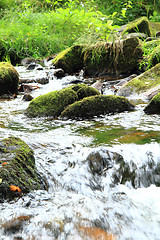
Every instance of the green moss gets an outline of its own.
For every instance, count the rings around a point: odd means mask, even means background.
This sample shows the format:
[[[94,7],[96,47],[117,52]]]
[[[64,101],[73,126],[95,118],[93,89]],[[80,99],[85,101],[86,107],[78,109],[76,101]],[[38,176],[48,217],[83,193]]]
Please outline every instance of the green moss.
[[[122,33],[122,35],[126,34],[127,33],[139,32],[144,33],[148,36],[151,36],[151,31],[148,19],[146,18],[148,17],[142,17],[140,18],[135,20],[129,23],[128,23],[126,27]]]
[[[95,96],[87,97],[70,105],[61,113],[61,117],[64,118],[72,118],[70,119],[79,118],[89,118],[103,114],[113,113],[117,112],[121,112],[126,111],[133,110],[133,106],[128,100],[123,97],[113,96],[115,95],[105,96],[101,95],[97,95]]]
[[[82,46],[76,45],[78,46],[73,46],[61,52],[54,58],[53,62],[56,68],[62,68],[65,72],[70,74],[73,73],[74,73],[82,69],[83,67],[83,57]]]
[[[130,94],[137,93],[139,94],[145,92],[145,91],[154,87],[155,87],[160,84],[160,63],[158,64],[152,68],[148,70],[142,74],[131,80],[123,87],[118,91],[118,95],[125,96],[129,96]]]
[[[160,22],[149,22],[150,27],[152,35],[152,36],[156,36],[156,33],[159,32],[160,32]]]
[[[35,166],[35,161],[34,157],[33,152],[30,148],[25,142],[18,138],[12,137],[8,137],[10,138],[5,139],[1,142],[0,143],[1,149],[0,154],[2,160],[3,158],[3,162],[7,162],[7,164],[3,166],[1,161],[0,176],[1,180],[2,178],[2,182],[0,185],[0,200],[7,199],[11,199],[17,196],[19,196],[19,192],[13,192],[10,190],[10,186],[13,185],[18,187],[21,189],[22,193],[26,193],[32,190],[45,188],[42,182],[42,179],[37,172]],[[5,152],[2,150],[5,149]]]
[[[58,91],[54,91],[44,95],[38,97],[34,99],[30,102],[29,106],[26,111],[26,114],[31,117],[44,116],[51,116],[55,117],[59,116],[62,111],[63,111],[65,107],[74,102],[78,99],[77,93],[71,89],[70,88],[66,88]]]
[[[160,63],[160,42],[159,40],[159,45],[155,48],[154,49],[151,54],[150,61],[150,65],[153,66],[154,66],[158,63]]]
[[[158,93],[158,94],[154,96],[147,106],[146,106],[144,110],[146,112],[144,113],[153,114],[160,114],[160,93]]]
[[[6,62],[0,62],[0,95],[2,95],[6,93],[17,93],[18,89],[19,78],[18,74],[16,70],[10,63]]]
[[[47,116],[58,117],[65,108],[70,104],[84,97],[94,95],[98,95],[99,93],[97,90],[84,84],[78,84],[58,91],[54,91],[44,95],[38,97],[34,99],[30,102],[29,106],[26,111],[26,114],[31,117],[43,116]]]
[[[78,85],[74,85],[70,87],[72,90],[76,91],[78,98],[78,100],[80,100],[84,98],[85,97],[93,96],[94,95],[98,95],[100,94],[98,90],[85,84],[76,84]]]
[[[134,38],[129,38],[122,40],[111,42],[102,42],[98,43],[92,46],[87,50],[85,51],[84,56],[84,62],[86,75],[93,75],[104,74],[102,75],[111,74],[116,74],[118,75],[122,73],[130,73],[133,69],[137,67],[139,58],[142,56],[142,52],[138,38],[132,37]]]

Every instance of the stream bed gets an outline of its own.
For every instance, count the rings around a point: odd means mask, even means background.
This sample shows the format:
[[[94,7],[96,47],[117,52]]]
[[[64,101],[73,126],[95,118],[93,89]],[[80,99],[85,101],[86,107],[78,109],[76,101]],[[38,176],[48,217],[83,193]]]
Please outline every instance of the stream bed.
[[[48,183],[48,191],[42,190],[34,191],[18,199],[0,204],[0,240],[14,240],[18,239],[29,240],[67,240],[108,239],[106,238],[87,238],[81,237],[77,229],[82,226],[99,228],[114,235],[116,240],[160,240],[160,187],[153,184],[148,184],[147,187],[141,182],[137,183],[137,187],[133,187],[129,181],[124,184],[116,184],[112,182],[112,178],[108,175],[93,175],[89,169],[86,159],[89,154],[94,151],[107,150],[121,154],[128,165],[132,168],[134,163],[140,172],[143,166],[149,163],[156,164],[160,163],[160,115],[146,115],[143,110],[147,103],[145,102],[137,105],[135,111],[102,116],[98,118],[96,117],[89,121],[84,121],[70,120],[62,121],[58,119],[46,118],[28,118],[24,113],[29,103],[22,100],[23,95],[18,95],[17,98],[9,100],[0,100],[0,138],[3,139],[9,136],[19,137],[27,143],[34,151],[37,169],[46,179]],[[76,78],[75,76],[67,76],[59,80],[51,75],[49,83],[44,85],[38,84],[39,88],[32,92],[33,97],[52,91],[62,89],[65,84]],[[17,68],[20,74],[28,74],[21,67]]]

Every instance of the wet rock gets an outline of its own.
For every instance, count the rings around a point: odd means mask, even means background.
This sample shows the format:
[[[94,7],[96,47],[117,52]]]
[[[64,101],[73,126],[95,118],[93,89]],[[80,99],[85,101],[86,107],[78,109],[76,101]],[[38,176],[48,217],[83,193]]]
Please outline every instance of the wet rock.
[[[103,89],[103,83],[102,82],[98,80],[99,81],[97,81],[90,86],[94,88],[97,89],[102,95]]]
[[[91,227],[81,226],[77,228],[77,233],[78,231],[79,236],[77,236],[77,238],[78,240],[80,236],[81,238],[79,239],[88,240],[95,240],[99,239],[108,240],[116,240],[116,236],[110,233],[108,233],[102,229],[94,227]],[[72,236],[73,237],[69,239],[76,239],[76,238]],[[67,239],[69,240],[68,237]]]
[[[33,62],[34,63],[30,63],[27,67],[26,69],[29,70],[33,70],[37,68],[38,66],[38,64]]]
[[[65,118],[75,119],[78,118],[85,119],[90,118],[95,116],[99,116],[103,114],[106,114],[127,111],[132,111],[134,108],[134,106],[126,99],[125,98],[112,95],[108,96],[100,95],[95,96],[87,97],[70,105],[61,113],[60,117]]]
[[[146,93],[148,90],[153,88],[159,85],[160,83],[160,77],[159,79],[160,71],[160,63],[158,64],[152,68],[143,73],[136,77],[131,80],[121,88],[118,90],[117,95],[126,97],[136,93],[139,94],[143,94],[143,95],[146,99]]]
[[[49,79],[46,75],[46,77],[36,78],[36,82],[43,85],[49,83]]]
[[[145,108],[145,110],[144,108],[145,113],[150,114],[160,114],[160,93],[159,93],[157,94],[156,94]]]
[[[16,197],[20,197],[22,194],[30,192],[32,190],[41,189],[45,189],[45,185],[43,180],[39,173],[37,171],[35,165],[35,161],[33,152],[27,144],[19,138],[12,137],[8,137],[10,138],[5,139],[0,142],[0,198],[0,202],[3,202],[6,198],[6,200],[10,200]]]
[[[1,62],[0,65],[0,95],[11,93],[12,94],[16,94],[18,92],[19,76],[15,68],[9,63],[5,62]]]
[[[23,92],[27,93],[32,91],[40,87],[37,87],[39,86],[26,84],[21,84],[19,88],[18,89],[19,92]]]
[[[93,88],[90,87],[84,84],[78,84],[58,91],[54,91],[44,95],[38,97],[34,99],[30,102],[29,106],[26,111],[26,114],[31,117],[42,116],[47,116],[58,117],[65,108],[70,104],[87,96],[95,95],[99,94],[99,92]]]
[[[135,20],[127,24],[125,28],[122,33],[123,36],[126,33],[130,33],[137,32],[137,31],[141,33],[145,33],[147,36],[151,36],[151,31],[149,21],[147,18],[148,17],[142,17],[140,18]]]
[[[23,100],[26,101],[31,101],[33,98],[29,93],[25,93],[23,97]]]
[[[29,215],[24,215],[20,216],[8,221],[1,226],[3,227],[5,232],[10,233],[15,233],[19,231],[22,227],[24,223],[30,220],[31,216]]]
[[[35,63],[37,61],[33,58],[25,58],[23,59],[22,59],[21,63],[23,66],[27,66],[32,63]]]
[[[86,160],[87,160],[90,171],[94,174],[97,174],[101,176],[107,176],[109,177],[112,184],[117,184],[119,183],[124,184],[129,181],[130,182],[133,184],[134,184],[135,177],[135,169],[132,167],[134,170],[130,170],[130,168],[128,164],[126,163],[121,155],[115,152],[110,151],[105,149],[101,149],[101,150],[91,152],[88,156]]]
[[[55,76],[58,78],[62,78],[66,75],[65,74],[63,69],[55,69],[54,73],[54,77]]]

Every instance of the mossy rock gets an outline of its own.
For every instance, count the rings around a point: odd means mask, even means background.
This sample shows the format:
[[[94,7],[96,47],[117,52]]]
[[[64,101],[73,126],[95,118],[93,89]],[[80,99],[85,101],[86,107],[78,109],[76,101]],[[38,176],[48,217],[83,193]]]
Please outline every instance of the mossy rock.
[[[95,96],[93,95],[98,95],[100,94],[98,90],[85,84],[77,84],[72,86],[69,88],[73,90],[77,93],[78,99],[79,100],[80,100],[84,98],[84,97]]]
[[[6,62],[0,62],[0,95],[12,93],[13,94],[18,92],[19,76],[16,70],[10,63]]]
[[[66,89],[59,90],[51,92],[41,96],[39,96],[32,100],[29,105],[26,111],[26,114],[30,117],[50,116],[54,117],[58,117],[65,107],[79,99],[78,98],[77,93],[71,89],[70,88],[66,88]]]
[[[30,192],[31,190],[44,189],[45,187],[42,178],[35,168],[35,161],[33,152],[31,149],[25,142],[18,138],[12,137],[8,137],[10,138],[5,139],[0,142],[0,166],[1,164],[0,171],[0,201],[2,202],[6,199],[10,200],[16,197],[21,196],[21,194]],[[15,191],[11,190],[10,186],[14,186],[17,187],[17,191],[15,188]]]
[[[93,96],[87,97],[70,105],[61,113],[60,117],[62,118],[77,119],[77,118],[84,119],[90,118],[95,116],[99,116],[103,114],[115,113],[118,112],[129,111],[134,109],[134,106],[125,98],[112,95],[105,96],[103,95],[95,95],[97,96]]]
[[[117,95],[126,97],[131,95],[132,94],[136,93],[139,94],[146,92],[146,91],[159,85],[160,83],[160,63],[159,63],[153,67],[145,72],[136,77],[131,80],[126,84],[119,90],[118,89]]]
[[[145,61],[147,64],[149,69],[150,68],[154,66],[158,63],[160,62],[160,39],[155,39],[155,40],[144,42],[142,42],[142,47],[145,57]]]
[[[53,60],[53,64],[54,64],[56,68],[62,68],[64,71],[65,72],[70,74],[75,73],[83,68],[83,57],[82,46],[76,45],[78,46],[73,46],[59,53]]]
[[[140,18],[135,20],[129,23],[128,23],[126,27],[122,33],[122,35],[126,34],[127,33],[139,32],[144,33],[148,36],[151,36],[151,31],[149,21],[147,17],[142,17]]]
[[[29,106],[26,111],[26,114],[31,117],[43,116],[47,116],[58,117],[65,108],[70,104],[87,96],[96,95],[100,93],[95,89],[84,84],[77,84],[64,89],[58,91],[54,91],[44,95],[38,97],[34,99],[30,102]]]
[[[157,34],[158,33],[160,32],[160,22],[152,22],[150,21],[149,23],[151,31],[153,37],[155,37]]]
[[[87,50],[85,51],[84,56],[84,63],[86,75],[90,76],[91,75],[98,75],[115,74],[117,75],[125,73],[129,73],[138,66],[138,61],[142,55],[143,53],[141,48],[140,47],[140,42],[138,38],[136,37],[132,37],[126,39],[108,43],[96,43],[98,44],[92,46]]]
[[[3,41],[0,41],[0,61],[2,61],[6,51],[6,49],[5,49]]]
[[[158,94],[154,96],[147,106],[146,106],[144,110],[146,112],[144,113],[151,114],[160,114],[160,93],[158,93]]]
[[[160,63],[160,42],[159,40],[159,45],[155,48],[154,49],[151,54],[150,59],[150,64],[151,66],[155,66],[156,64]]]

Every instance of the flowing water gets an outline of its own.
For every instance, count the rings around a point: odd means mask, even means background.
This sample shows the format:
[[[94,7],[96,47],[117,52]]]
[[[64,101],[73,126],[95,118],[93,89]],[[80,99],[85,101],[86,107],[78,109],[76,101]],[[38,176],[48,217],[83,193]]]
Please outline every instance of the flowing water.
[[[29,103],[22,100],[23,95],[18,95],[17,99],[7,100],[0,100],[0,135],[2,139],[12,135],[19,137],[23,140],[34,150],[37,168],[41,174],[46,177],[49,186],[48,191],[42,190],[34,191],[20,198],[9,203],[5,202],[0,204],[0,239],[8,240],[13,239],[37,239],[48,240],[52,239],[63,240],[82,239],[76,230],[78,226],[93,226],[104,230],[116,236],[116,240],[160,240],[160,187],[156,186],[152,183],[145,186],[141,183],[134,189],[129,181],[124,184],[114,184],[110,175],[93,175],[89,169],[86,159],[89,154],[96,150],[106,149],[121,154],[128,165],[132,167],[135,163],[140,172],[142,167],[152,161],[157,165],[160,161],[160,115],[154,115],[149,116],[143,113],[146,102],[142,103],[137,106],[135,111],[103,116],[87,121],[61,121],[57,119],[48,118],[30,119],[25,116],[24,111],[27,107]],[[39,85],[40,88],[32,92],[33,97],[64,87],[64,84],[74,79],[74,76],[69,76],[59,80],[53,77],[51,72],[49,84]],[[16,228],[19,217],[23,219],[21,226]],[[8,230],[6,224],[13,224],[12,229]],[[23,72],[24,68],[18,68],[18,71]],[[92,238],[95,239],[104,239],[102,238]]]

